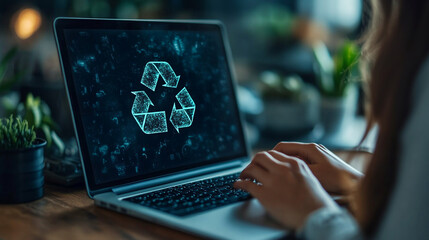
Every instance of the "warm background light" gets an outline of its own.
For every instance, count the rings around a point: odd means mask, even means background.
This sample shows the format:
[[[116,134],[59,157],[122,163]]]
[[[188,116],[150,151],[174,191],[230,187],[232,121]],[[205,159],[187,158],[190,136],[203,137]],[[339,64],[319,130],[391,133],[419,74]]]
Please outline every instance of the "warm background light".
[[[27,9],[22,9],[17,15],[17,17],[14,26],[15,31],[17,35],[20,39],[26,39],[30,37],[40,28],[41,24],[41,16],[39,12],[37,10],[29,8],[25,8]]]

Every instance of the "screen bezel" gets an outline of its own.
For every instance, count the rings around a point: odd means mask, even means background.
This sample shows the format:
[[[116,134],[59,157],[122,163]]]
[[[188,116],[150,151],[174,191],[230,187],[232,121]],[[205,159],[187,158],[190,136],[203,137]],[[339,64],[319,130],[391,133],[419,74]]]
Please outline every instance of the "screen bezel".
[[[236,84],[232,66],[231,55],[224,26],[220,21],[187,21],[165,20],[129,20],[107,19],[59,18],[58,18],[54,22],[54,30],[63,77],[73,119],[74,127],[82,162],[84,174],[89,195],[94,192],[104,192],[114,187],[121,186],[134,183],[170,175],[176,173],[182,172],[223,163],[239,159],[248,159],[249,155],[249,147],[246,141],[243,125],[242,117],[238,107],[236,92]],[[230,83],[231,85],[234,103],[232,104],[239,120],[239,126],[241,133],[240,140],[243,146],[244,151],[236,156],[232,156],[186,166],[176,168],[128,178],[100,184],[97,184],[94,177],[92,166],[86,140],[83,129],[83,124],[79,112],[79,105],[77,101],[76,89],[73,81],[71,65],[69,60],[64,33],[65,29],[79,29],[86,30],[91,29],[130,30],[181,30],[200,31],[205,30],[216,31],[220,34],[223,41],[224,54],[227,61],[227,70],[231,79]]]

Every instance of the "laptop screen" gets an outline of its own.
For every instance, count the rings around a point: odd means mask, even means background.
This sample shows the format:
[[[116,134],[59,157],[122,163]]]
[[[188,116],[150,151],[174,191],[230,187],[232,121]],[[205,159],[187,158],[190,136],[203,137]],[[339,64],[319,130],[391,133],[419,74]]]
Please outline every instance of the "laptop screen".
[[[247,156],[246,148],[221,28],[215,24],[185,24],[147,23],[135,21],[140,26],[130,28],[105,25],[101,28],[94,26],[87,28],[64,28],[60,34],[59,43],[69,92],[80,143],[88,180],[95,186],[109,186],[175,172],[191,168]],[[64,50],[60,47],[63,40]]]

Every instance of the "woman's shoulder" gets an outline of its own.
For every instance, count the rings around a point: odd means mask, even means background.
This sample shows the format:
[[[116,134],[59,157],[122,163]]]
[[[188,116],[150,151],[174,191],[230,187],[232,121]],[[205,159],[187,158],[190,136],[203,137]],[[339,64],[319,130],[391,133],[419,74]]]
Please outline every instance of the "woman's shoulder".
[[[386,214],[378,233],[377,239],[423,239],[429,237],[429,228],[426,227],[429,220],[429,212],[428,208],[429,196],[429,176],[428,172],[429,166],[429,161],[427,157],[429,154],[429,81],[429,59],[428,57],[421,67],[416,79],[411,100],[411,104],[410,115],[403,129],[400,141],[400,152],[398,170],[395,187],[392,193]]]
[[[427,94],[429,90],[429,56],[428,56],[421,66],[415,80],[415,83],[413,89],[411,101],[414,106],[420,105],[419,104],[425,96],[425,94],[427,99]],[[415,112],[416,108],[411,108],[411,113]]]
[[[422,131],[424,130],[428,131],[429,129],[428,121],[429,117],[429,107],[427,106],[429,102],[429,58],[428,56],[421,66],[419,71],[416,77],[412,92],[410,106],[409,118],[405,124],[402,134],[401,141],[401,145],[405,147],[414,144],[419,137],[424,137],[428,140],[427,143],[429,143],[429,135],[424,136]]]

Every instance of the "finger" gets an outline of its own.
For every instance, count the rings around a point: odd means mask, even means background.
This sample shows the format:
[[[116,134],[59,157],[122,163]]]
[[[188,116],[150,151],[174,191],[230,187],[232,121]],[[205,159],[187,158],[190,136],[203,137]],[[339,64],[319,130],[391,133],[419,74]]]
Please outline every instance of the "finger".
[[[233,184],[234,188],[240,189],[245,191],[249,193],[253,196],[257,198],[260,196],[261,186],[253,182],[254,181],[244,180],[239,179]]]
[[[287,163],[290,167],[290,168],[294,170],[298,170],[300,162],[303,162],[300,159],[292,156],[289,156],[285,154],[275,150],[271,150],[267,152],[275,158],[284,163]]]
[[[341,159],[336,155],[328,149],[322,145],[321,146],[321,151],[334,158],[342,162],[344,161]]]
[[[265,169],[269,172],[275,170],[276,168],[277,161],[276,160],[272,158],[272,156],[265,151],[264,152],[260,152],[256,154],[252,160],[252,164],[253,163],[260,166]]]
[[[320,148],[325,150],[328,151],[330,151],[322,144],[317,144]]]
[[[319,158],[320,153],[322,153],[322,148],[319,144],[311,143],[286,142],[281,142],[272,149],[291,156],[297,156],[303,160],[310,164],[315,163]]]
[[[269,173],[264,169],[260,166],[256,164],[252,163],[251,163],[241,172],[240,177],[242,179],[254,179],[258,181],[263,182],[263,180],[268,178],[269,177]]]

